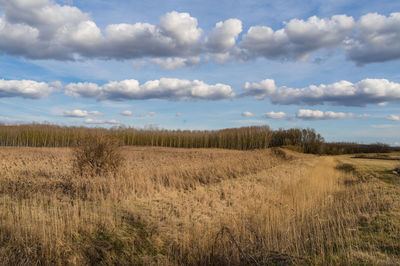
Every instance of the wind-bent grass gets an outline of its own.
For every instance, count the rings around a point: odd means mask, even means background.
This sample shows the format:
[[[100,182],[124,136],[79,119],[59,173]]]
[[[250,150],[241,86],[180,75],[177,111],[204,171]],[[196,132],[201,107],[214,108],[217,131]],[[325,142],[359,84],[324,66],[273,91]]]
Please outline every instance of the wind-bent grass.
[[[388,236],[399,232],[398,220],[378,218],[396,210],[397,189],[376,179],[361,179],[358,172],[338,170],[334,157],[318,157],[280,150],[239,151],[211,149],[177,149],[130,147],[123,150],[126,162],[119,174],[108,177],[82,177],[73,175],[71,149],[61,148],[0,148],[0,264],[89,264],[93,265],[102,264],[220,265],[255,264],[319,264],[400,263],[396,238]],[[387,233],[382,232],[375,238],[371,237],[372,226],[379,231],[381,224],[390,225]],[[341,158],[342,162],[354,164],[353,159]]]

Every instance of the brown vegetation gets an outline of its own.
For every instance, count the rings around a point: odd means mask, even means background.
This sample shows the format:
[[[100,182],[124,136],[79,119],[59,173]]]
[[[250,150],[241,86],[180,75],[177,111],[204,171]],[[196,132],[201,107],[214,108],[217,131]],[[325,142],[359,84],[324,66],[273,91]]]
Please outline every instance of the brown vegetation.
[[[323,137],[312,129],[286,129],[272,130],[267,126],[258,126],[206,131],[208,130],[159,130],[155,129],[149,130],[144,130],[131,128],[121,127],[109,129],[99,128],[71,127],[62,127],[54,125],[47,125],[34,124],[28,125],[0,126],[0,146],[56,147],[74,147],[82,139],[103,135],[111,136],[119,140],[122,145],[133,146],[154,146],[184,148],[220,148],[242,150],[262,149],[270,147],[285,147],[300,152],[318,154],[328,154],[332,155],[339,154],[365,153],[378,152],[390,152],[391,148],[387,145],[381,144],[331,143],[325,143]]]
[[[72,167],[73,151],[67,148],[22,148],[2,147],[0,151],[0,264],[27,264],[32,265],[55,264],[97,265],[122,264],[196,265],[279,264],[395,264],[400,262],[398,240],[400,226],[389,220],[382,221],[381,217],[397,206],[399,195],[386,184],[373,179],[360,180],[357,167],[347,166],[336,168],[337,164],[332,157],[316,157],[280,149],[247,151],[212,149],[178,149],[147,147],[123,147],[122,154],[126,161],[117,174],[109,177],[76,175]],[[368,237],[386,226],[378,242]]]
[[[74,127],[63,127],[52,125],[24,125],[0,126],[0,146],[18,146],[41,147],[73,147],[83,138],[87,136],[95,136],[100,134],[117,137],[123,145],[133,146],[154,146],[169,147],[192,148],[220,148],[244,150],[257,149],[261,149],[269,147],[272,131],[267,126],[257,127],[247,127],[209,131],[171,130],[145,130],[121,127],[112,129],[98,128]]]
[[[94,136],[88,136],[78,141],[77,145],[74,149],[74,160],[73,164],[75,172],[81,176],[85,175],[94,176],[100,176],[108,174],[117,175],[124,160],[120,152],[121,148],[119,140],[115,137],[99,134]]]
[[[369,153],[388,153],[395,149],[393,148],[392,148],[387,145],[382,143],[368,144],[346,143],[340,142],[338,143],[324,143],[323,148],[323,154],[334,155],[346,154]]]
[[[394,154],[361,154],[353,156],[353,158],[364,159],[382,160],[400,160],[400,154],[392,155]]]

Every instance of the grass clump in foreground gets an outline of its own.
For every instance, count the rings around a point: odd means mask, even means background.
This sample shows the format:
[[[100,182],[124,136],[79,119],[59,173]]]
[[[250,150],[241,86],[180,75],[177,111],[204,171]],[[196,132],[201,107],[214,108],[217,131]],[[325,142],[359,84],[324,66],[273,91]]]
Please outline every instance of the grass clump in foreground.
[[[15,229],[1,226],[0,265],[146,265],[159,263],[163,264],[159,252],[155,247],[144,223],[140,221],[121,221],[114,224],[90,224],[86,226],[81,226],[72,234],[65,234],[61,236],[53,235],[55,228],[49,229],[48,235],[39,235],[47,232],[43,228],[33,229],[24,229],[24,236],[19,233],[15,234]]]
[[[93,232],[80,234],[74,241],[78,246],[84,257],[86,259],[85,264],[96,265],[134,265],[149,264],[157,262],[157,256],[159,252],[153,245],[151,237],[145,224],[127,212],[123,212],[122,217],[122,221],[118,228],[111,230],[105,226],[100,226]]]

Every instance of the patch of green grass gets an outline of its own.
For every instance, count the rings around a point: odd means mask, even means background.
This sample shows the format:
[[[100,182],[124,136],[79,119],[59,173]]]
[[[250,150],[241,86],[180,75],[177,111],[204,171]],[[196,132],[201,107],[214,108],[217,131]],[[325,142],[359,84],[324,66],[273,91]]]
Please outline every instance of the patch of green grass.
[[[384,169],[386,170],[381,170],[377,171],[377,176],[378,178],[386,183],[396,185],[400,185],[400,175],[396,173],[394,169]]]
[[[353,156],[352,157],[352,158],[361,159],[369,159],[386,160],[400,160],[400,157],[398,153],[395,153],[391,152],[393,153],[388,153],[380,154],[382,153],[366,154],[357,154]]]
[[[392,160],[386,160],[366,158],[356,158],[351,155],[343,155],[337,157],[340,162],[337,169],[353,173],[363,180],[368,180],[372,178],[376,178],[386,183],[394,185],[400,185],[400,176],[395,170],[398,165],[398,161]],[[346,166],[350,164],[352,166]]]
[[[338,169],[354,173],[357,178],[362,180],[366,180],[366,185],[378,189],[370,195],[380,201],[384,198],[382,205],[374,211],[368,209],[364,209],[365,215],[360,215],[358,226],[352,245],[356,251],[349,259],[348,264],[367,265],[374,265],[378,264],[387,265],[397,265],[400,261],[400,175],[395,172],[398,162],[392,160],[352,158],[350,154],[346,156],[338,156],[340,164]]]
[[[92,233],[82,232],[76,242],[77,242],[79,249],[83,252],[83,256],[89,265],[146,265],[156,263],[162,256],[162,255],[153,244],[151,237],[145,224],[128,213],[123,213],[122,223],[118,228],[112,229],[107,228],[104,226],[100,226]]]
[[[378,215],[361,224],[359,229],[360,231],[359,237],[357,243],[362,250],[366,250],[371,251],[371,249],[386,254],[400,258],[400,216],[395,214],[386,212]]]

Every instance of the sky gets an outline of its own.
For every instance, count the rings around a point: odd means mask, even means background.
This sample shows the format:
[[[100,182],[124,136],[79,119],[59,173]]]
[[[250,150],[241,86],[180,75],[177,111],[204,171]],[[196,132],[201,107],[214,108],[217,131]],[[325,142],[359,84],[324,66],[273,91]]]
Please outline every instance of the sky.
[[[328,141],[348,141],[362,143],[381,142],[400,147],[400,1],[391,0],[369,1],[335,0],[238,1],[234,0],[203,1],[65,0],[0,0],[0,124],[47,123],[70,126],[106,127],[121,126],[145,128],[206,130],[268,124],[272,129],[287,128],[313,128]]]

